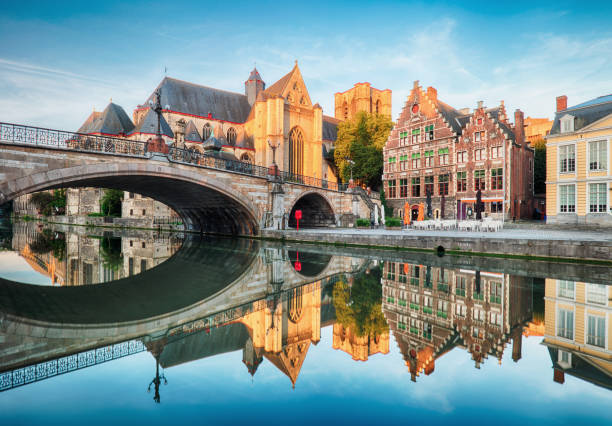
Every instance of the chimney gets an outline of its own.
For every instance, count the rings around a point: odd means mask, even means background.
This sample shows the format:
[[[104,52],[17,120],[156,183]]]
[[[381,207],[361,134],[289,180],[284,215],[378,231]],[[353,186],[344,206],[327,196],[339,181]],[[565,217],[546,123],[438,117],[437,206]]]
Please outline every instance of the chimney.
[[[523,112],[518,108],[515,112],[515,128],[514,130],[516,142],[520,145],[522,145],[525,139],[524,124],[524,116]]]
[[[562,384],[564,383],[564,371],[560,369],[555,368],[554,370],[553,377],[553,381],[557,383]]]
[[[558,96],[556,99],[556,112],[559,112],[564,110],[567,109],[567,96],[565,95],[561,95],[563,96]]]
[[[437,90],[434,88],[430,86],[427,89],[427,95],[430,100],[434,102],[438,101],[437,100]]]
[[[483,107],[483,101],[481,100],[482,101],[478,101],[478,109],[482,109]]]

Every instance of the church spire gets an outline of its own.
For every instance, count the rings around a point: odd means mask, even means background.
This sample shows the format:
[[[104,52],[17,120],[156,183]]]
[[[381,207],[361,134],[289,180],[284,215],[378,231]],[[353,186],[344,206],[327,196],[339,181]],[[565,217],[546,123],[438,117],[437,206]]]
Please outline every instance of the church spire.
[[[265,89],[265,83],[262,79],[256,67],[254,67],[245,83],[245,95],[247,96],[249,104],[252,106],[254,104],[258,94]]]

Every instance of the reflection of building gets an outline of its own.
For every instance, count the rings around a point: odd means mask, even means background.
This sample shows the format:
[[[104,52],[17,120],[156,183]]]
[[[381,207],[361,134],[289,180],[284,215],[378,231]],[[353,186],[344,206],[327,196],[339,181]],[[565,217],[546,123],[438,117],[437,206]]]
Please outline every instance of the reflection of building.
[[[389,334],[388,332],[371,336],[366,334],[362,336],[358,335],[350,326],[346,327],[338,322],[333,325],[333,341],[332,345],[333,349],[338,349],[343,351],[352,356],[353,360],[360,361],[367,361],[369,357],[378,353],[385,354],[389,353]]]
[[[465,218],[470,209],[474,211],[477,190],[481,189],[485,212],[492,214],[505,212],[512,217],[531,217],[531,206],[533,195],[533,150],[526,144],[523,126],[523,112],[516,110],[514,116],[515,125],[511,124],[503,103],[495,108],[485,108],[481,101],[475,110],[457,110],[440,100],[435,88],[429,87],[424,91],[416,80],[404,108],[383,149],[384,161],[383,183],[387,200],[397,213],[402,215],[405,202],[415,206],[427,201],[427,193],[431,195],[433,217]]]
[[[612,187],[612,175],[610,171],[610,141],[612,137],[612,94],[596,98],[572,107],[567,108],[567,96],[557,97],[557,109],[553,126],[546,140],[546,193],[547,221],[553,223],[612,225],[612,207],[610,191]]]
[[[169,239],[161,239],[125,237],[121,239],[121,252],[123,257],[122,270],[122,277],[128,277],[143,272],[156,266],[165,261],[179,249],[180,244],[177,240]]]
[[[545,324],[545,334],[543,344],[548,346],[554,369],[553,381],[564,383],[566,373],[612,390],[612,353],[609,348],[612,335],[611,291],[609,285],[603,285],[550,279],[546,279]]]
[[[470,353],[477,369],[490,355],[501,361],[505,345],[512,339],[512,359],[517,362],[521,357],[521,335],[524,323],[531,318],[532,304],[531,287],[525,278],[501,274],[467,270],[453,270],[437,267],[404,263],[385,262],[383,274],[383,311],[403,355],[413,380],[422,373],[429,375],[434,371],[436,360],[456,346],[464,347]]]

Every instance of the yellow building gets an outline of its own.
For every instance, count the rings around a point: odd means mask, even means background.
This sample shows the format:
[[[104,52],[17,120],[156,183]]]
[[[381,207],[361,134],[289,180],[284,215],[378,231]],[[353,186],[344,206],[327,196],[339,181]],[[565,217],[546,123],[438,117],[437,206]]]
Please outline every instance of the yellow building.
[[[612,226],[612,212],[610,204],[612,185],[612,174],[610,168],[610,157],[612,134],[612,94],[593,99],[578,105],[568,108],[566,96],[557,97],[557,110],[550,134],[546,137],[547,157],[546,190],[547,221],[551,223],[582,224]]]
[[[346,120],[352,118],[357,112],[364,111],[371,113],[383,114],[391,118],[392,111],[391,108],[391,100],[392,94],[390,89],[386,89],[382,90],[372,87],[369,82],[354,84],[354,87],[343,92],[339,92],[335,94],[335,118],[339,120]]]
[[[537,118],[527,117],[524,121],[524,130],[526,139],[530,145],[535,141],[540,139],[544,139],[549,133],[553,125],[553,121],[546,118]]]
[[[543,344],[548,346],[554,369],[554,381],[564,383],[565,372],[566,373],[612,389],[612,351],[610,351],[610,341],[612,337],[612,307],[610,286],[605,285],[550,279],[546,279],[545,296],[545,331]]]

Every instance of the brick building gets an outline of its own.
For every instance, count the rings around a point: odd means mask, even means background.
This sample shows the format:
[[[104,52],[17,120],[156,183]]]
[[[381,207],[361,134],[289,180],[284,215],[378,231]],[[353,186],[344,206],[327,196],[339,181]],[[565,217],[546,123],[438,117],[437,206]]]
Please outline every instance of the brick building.
[[[427,203],[427,193],[431,194],[432,217],[465,219],[475,212],[477,190],[481,190],[486,215],[501,216],[504,203],[507,218],[531,217],[533,196],[533,151],[525,141],[523,113],[518,109],[515,113],[515,126],[509,122],[503,102],[495,108],[485,108],[481,101],[471,113],[468,109],[457,110],[438,99],[437,90],[431,86],[423,90],[416,81],[383,150],[384,160],[383,183],[386,197],[395,214],[401,216],[406,202],[410,204],[413,218],[417,215],[419,203]]]

